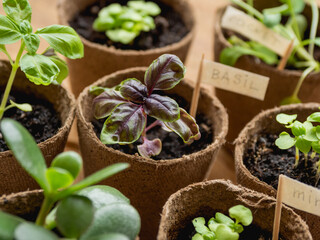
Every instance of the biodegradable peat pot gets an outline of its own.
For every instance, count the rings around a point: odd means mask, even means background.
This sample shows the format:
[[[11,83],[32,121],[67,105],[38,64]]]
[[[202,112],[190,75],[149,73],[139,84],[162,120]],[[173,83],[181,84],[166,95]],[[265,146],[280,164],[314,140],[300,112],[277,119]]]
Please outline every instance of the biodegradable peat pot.
[[[72,94],[68,93],[66,89],[59,85],[53,85],[48,86],[36,85],[32,83],[26,78],[24,73],[18,70],[13,86],[13,90],[17,90],[37,97],[41,99],[45,99],[53,104],[54,110],[57,112],[62,124],[61,127],[54,136],[38,144],[48,165],[50,164],[53,158],[64,150],[67,139],[75,114],[75,100]],[[19,164],[10,151],[0,152],[0,195],[23,191],[30,189],[36,189],[40,187],[23,169]],[[0,61],[0,86],[4,88],[10,75],[11,67],[9,63],[5,61]]]
[[[81,39],[84,45],[84,58],[75,60],[67,59],[70,73],[71,88],[76,97],[77,97],[84,88],[100,78],[106,75],[122,69],[140,66],[146,66],[161,55],[166,53],[170,53],[176,55],[184,62],[187,56],[188,50],[194,35],[194,28],[195,23],[193,10],[187,0],[160,0],[164,3],[172,7],[177,12],[181,14],[183,20],[189,31],[189,33],[178,42],[164,47],[147,50],[123,50],[105,46],[97,43],[91,42],[81,36]],[[59,22],[64,25],[69,25],[69,21],[73,19],[76,14],[83,10],[88,6],[97,1],[98,0],[59,0],[58,5]]]
[[[264,101],[262,101],[246,96],[216,88],[216,95],[227,109],[230,120],[230,129],[228,133],[227,139],[230,143],[236,138],[243,127],[257,114],[262,110],[272,108],[279,105],[282,100],[292,94],[297,83],[301,75],[302,71],[294,70],[279,70],[275,67],[266,64],[255,57],[247,56],[241,56],[234,67],[265,76],[270,77],[269,86],[268,86]],[[302,102],[320,102],[320,96],[319,92],[320,84],[320,73],[311,73],[304,81],[299,93],[299,97]],[[218,11],[215,23],[214,50],[214,57],[215,61],[219,62],[220,55],[222,50],[230,45],[227,41],[225,34],[221,26],[221,19],[226,8],[225,7],[218,10]],[[273,0],[265,1],[262,0],[253,2],[256,9],[262,9],[279,5],[278,0]],[[307,17],[311,17],[310,9],[306,9],[305,14]]]
[[[253,221],[252,225],[258,226],[262,229],[271,233],[273,228],[273,223],[276,201],[274,198],[251,190],[240,186],[233,185],[230,181],[218,180],[213,180],[191,185],[182,189],[170,196],[163,209],[158,236],[157,240],[173,240],[180,239],[189,240],[184,236],[188,233],[186,228],[194,228],[192,224],[193,219],[200,216],[210,219],[217,211],[228,215],[228,209],[233,206],[241,204],[251,209],[253,216]],[[282,239],[291,240],[312,240],[308,227],[302,219],[289,208],[285,206],[282,210],[282,215],[280,225],[280,235]],[[250,227],[244,227],[245,230]]]
[[[289,131],[276,121],[276,115],[280,113],[293,114],[298,114],[298,120],[303,121],[313,112],[318,111],[319,104],[315,103],[308,103],[306,104],[297,104],[279,107],[262,112],[249,122],[241,132],[236,141],[235,154],[235,163],[237,180],[239,184],[249,188],[266,194],[275,197],[276,195],[276,190],[270,185],[260,180],[252,174],[250,172],[245,165],[243,160],[248,149],[256,144],[258,134],[261,133],[279,134],[283,131]],[[308,224],[311,232],[314,239],[320,239],[320,231],[319,227],[320,221],[320,217],[300,211],[296,210]],[[259,161],[258,157],[256,161]]]
[[[137,208],[142,218],[142,230],[140,236],[141,239],[155,239],[160,219],[161,209],[168,197],[179,189],[192,183],[202,181],[208,172],[210,171],[211,165],[224,141],[227,132],[228,118],[224,108],[217,98],[211,96],[202,89],[199,104],[199,112],[204,113],[212,122],[214,130],[214,138],[211,144],[201,151],[175,159],[167,160],[156,160],[148,159],[135,155],[126,154],[102,144],[95,134],[91,121],[93,119],[92,106],[93,95],[88,92],[89,86],[79,95],[77,112],[78,122],[78,129],[81,152],[84,160],[84,165],[85,175],[88,175],[108,165],[118,162],[127,162],[131,164],[129,169],[103,182],[103,184],[110,185],[118,189],[130,199],[133,206]],[[110,75],[106,76],[93,84],[92,86],[97,86],[111,87],[130,77],[132,78],[143,79],[146,68],[141,67],[119,71]],[[176,93],[189,101],[191,100],[193,88],[186,81],[183,81],[167,93]]]

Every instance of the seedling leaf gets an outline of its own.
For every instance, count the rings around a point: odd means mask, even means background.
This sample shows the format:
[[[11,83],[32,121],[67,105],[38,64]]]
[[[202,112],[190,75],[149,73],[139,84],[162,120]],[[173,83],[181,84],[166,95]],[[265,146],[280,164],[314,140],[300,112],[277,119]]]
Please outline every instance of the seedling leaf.
[[[23,222],[25,223],[21,223],[15,230],[15,234],[14,235],[16,240],[33,240],[37,239],[46,240],[59,240],[59,238],[52,232],[46,229],[41,226],[36,225],[28,222]]]
[[[246,206],[241,205],[238,205],[234,206],[229,209],[229,213],[230,217],[236,219],[237,221],[237,222],[241,223],[245,226],[249,226],[252,223],[253,219],[252,213],[250,209],[245,207]]]
[[[277,122],[281,123],[282,124],[286,124],[284,125],[291,124],[295,119],[296,121],[297,115],[297,114],[290,115],[281,113],[277,115],[276,118]]]
[[[1,15],[0,16],[0,44],[10,44],[14,43],[18,41],[22,38],[22,36],[18,27],[12,20],[5,16]]]
[[[222,224],[218,226],[216,230],[216,239],[221,240],[225,239],[230,240],[238,240],[239,238],[239,234],[237,232],[233,232],[232,229],[225,225]]]
[[[275,142],[276,146],[277,146],[281,149],[288,149],[295,145],[295,139],[290,136],[287,132],[282,132],[279,137]]]
[[[24,220],[20,218],[9,214],[4,212],[0,211],[0,239],[14,239],[14,232],[16,228],[20,223],[24,222]]]
[[[54,158],[51,164],[51,167],[54,167],[64,169],[70,173],[72,175],[73,179],[76,179],[82,167],[82,159],[80,155],[78,153],[69,151],[70,152],[65,152],[61,153]]]
[[[312,113],[307,119],[307,121],[314,122],[319,122],[320,124],[320,112],[314,112],[316,113]]]
[[[158,155],[161,152],[162,148],[162,143],[160,139],[158,138],[151,140],[151,141],[145,138],[143,144],[137,146],[138,151],[140,155],[147,158]]]
[[[56,167],[51,167],[47,169],[46,174],[47,181],[49,182],[50,188],[50,192],[53,192],[63,188],[65,188],[69,186],[73,183],[74,179],[71,174],[71,173],[64,169]]]
[[[210,231],[205,225],[206,223],[204,218],[203,217],[199,217],[194,219],[193,218],[192,224],[193,222],[193,226],[194,226],[196,231],[201,234],[205,234],[205,233]]]
[[[307,153],[310,151],[311,147],[311,142],[306,140],[301,136],[300,135],[297,139],[295,144],[298,149],[302,152],[306,154]]]
[[[31,105],[26,103],[20,104],[13,102],[15,101],[10,100],[10,104],[23,111],[26,112],[32,111],[32,107]]]
[[[68,76],[69,72],[68,66],[67,65],[65,61],[61,59],[57,56],[50,56],[49,59],[59,68],[59,72],[56,78],[56,82],[59,84],[61,84],[63,81]]]
[[[119,90],[122,96],[127,100],[137,103],[143,103],[145,99],[147,96],[147,89],[145,85],[143,84],[138,80],[133,78],[130,78],[122,82],[121,83],[120,88]]]
[[[32,10],[28,0],[3,0],[3,8],[4,10],[7,15],[8,16],[16,22],[19,23],[24,20],[27,20],[29,23],[31,20]]]

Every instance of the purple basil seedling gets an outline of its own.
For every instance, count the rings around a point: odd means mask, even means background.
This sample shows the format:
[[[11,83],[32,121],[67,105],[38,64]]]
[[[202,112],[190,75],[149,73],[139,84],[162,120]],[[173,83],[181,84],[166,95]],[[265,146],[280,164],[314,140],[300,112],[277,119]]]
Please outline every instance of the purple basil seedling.
[[[94,88],[93,92],[102,93],[93,100],[94,110],[94,116],[98,119],[107,118],[102,129],[100,138],[103,144],[130,144],[141,138],[143,143],[137,147],[141,156],[148,157],[157,155],[161,152],[162,146],[161,140],[158,138],[151,140],[147,139],[147,131],[158,125],[165,127],[179,135],[185,143],[189,143],[200,138],[199,128],[194,119],[184,109],[180,108],[176,101],[166,96],[162,96],[154,93],[154,90],[168,90],[173,88],[183,79],[185,72],[185,68],[182,62],[176,55],[164,54],[154,61],[145,72],[144,83],[134,78],[130,78],[123,81],[118,85],[112,88]],[[157,120],[147,127],[147,115]]]

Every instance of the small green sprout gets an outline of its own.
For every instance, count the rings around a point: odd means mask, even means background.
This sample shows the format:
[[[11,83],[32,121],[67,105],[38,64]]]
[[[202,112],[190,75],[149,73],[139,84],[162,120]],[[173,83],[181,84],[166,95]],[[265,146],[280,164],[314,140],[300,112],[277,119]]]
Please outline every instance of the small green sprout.
[[[128,2],[126,6],[122,6],[118,3],[114,3],[100,10],[98,17],[93,24],[93,28],[97,31],[106,33],[106,36],[114,42],[120,42],[123,44],[127,44],[132,43],[135,38],[140,35],[141,31],[148,32],[155,29],[154,17],[160,14],[161,10],[157,4],[153,2],[146,2],[143,0],[134,0]]]
[[[297,167],[299,163],[299,151],[305,154],[305,165],[307,165],[307,161],[309,156],[309,152],[312,151],[311,156],[311,160],[315,158],[317,153],[320,154],[320,125],[313,126],[313,122],[320,123],[320,112],[316,112],[308,116],[307,120],[302,123],[295,118],[297,118],[297,114],[290,115],[281,113],[276,116],[276,120],[287,128],[291,129],[292,136],[288,133],[284,131],[280,133],[279,138],[275,142],[276,146],[277,146],[281,149],[288,149],[294,146],[296,150],[295,159],[295,163],[294,167]],[[318,166],[317,175],[319,179],[320,173],[320,161],[316,165]]]
[[[79,154],[72,152],[64,152],[55,157],[49,167],[47,167],[41,151],[32,137],[24,127],[19,123],[11,119],[4,118],[0,124],[1,129],[4,139],[19,163],[27,172],[40,186],[43,189],[44,199],[35,223],[29,222],[23,219],[4,212],[0,211],[0,239],[13,240],[20,240],[29,239],[56,240],[60,239],[55,233],[50,231],[53,229],[66,239],[78,239],[82,240],[103,239],[111,239],[134,240],[138,234],[140,229],[140,218],[138,212],[130,205],[130,201],[122,193],[115,189],[107,186],[90,186],[124,170],[130,166],[126,163],[117,163],[100,170],[77,183],[74,183],[82,167],[82,160]]]
[[[229,209],[229,217],[221,213],[217,212],[214,217],[211,218],[208,222],[208,226],[205,225],[206,223],[203,217],[194,218],[192,222],[194,226],[197,233],[193,236],[192,240],[239,240],[239,234],[244,230],[243,226],[248,226],[252,223],[253,219],[251,210],[247,208],[242,205],[236,205]]]

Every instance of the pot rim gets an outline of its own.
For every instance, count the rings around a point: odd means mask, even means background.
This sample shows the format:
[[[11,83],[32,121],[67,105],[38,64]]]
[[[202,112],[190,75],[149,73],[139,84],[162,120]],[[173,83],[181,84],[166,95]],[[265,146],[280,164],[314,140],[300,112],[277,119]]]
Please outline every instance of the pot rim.
[[[109,79],[125,73],[136,71],[141,71],[145,72],[148,67],[135,67],[118,71],[109,75],[107,75],[88,86],[82,91],[77,100],[77,108],[76,112],[78,121],[81,121],[85,126],[90,135],[94,136],[94,142],[104,149],[110,152],[110,151],[114,153],[136,161],[141,162],[148,164],[154,165],[169,165],[178,163],[185,160],[190,161],[194,161],[194,156],[199,154],[204,155],[206,152],[211,151],[220,147],[224,144],[226,135],[228,130],[228,118],[227,113],[225,109],[219,100],[215,96],[210,96],[208,92],[203,88],[201,88],[201,93],[212,99],[212,103],[221,113],[219,117],[221,118],[221,129],[218,135],[215,137],[213,142],[204,149],[197,152],[191,154],[185,155],[179,158],[159,160],[145,158],[136,154],[135,155],[127,154],[104,145],[96,135],[93,129],[92,124],[87,122],[85,119],[81,105],[81,103],[88,94],[90,86],[94,86],[99,85],[105,82]],[[184,84],[186,84],[190,87],[193,87],[189,82],[188,84],[185,78]]]

